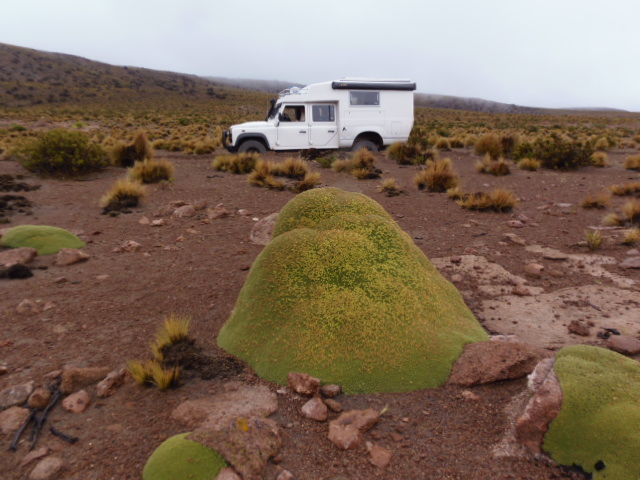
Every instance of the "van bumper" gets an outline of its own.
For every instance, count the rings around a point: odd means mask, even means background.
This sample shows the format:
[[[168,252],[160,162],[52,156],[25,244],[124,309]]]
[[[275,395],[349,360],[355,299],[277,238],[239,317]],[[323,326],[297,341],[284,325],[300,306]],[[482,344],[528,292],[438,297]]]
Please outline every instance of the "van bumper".
[[[230,153],[234,153],[236,152],[236,148],[232,145],[232,141],[231,132],[228,130],[224,130],[222,136],[222,143],[225,149],[229,151]]]

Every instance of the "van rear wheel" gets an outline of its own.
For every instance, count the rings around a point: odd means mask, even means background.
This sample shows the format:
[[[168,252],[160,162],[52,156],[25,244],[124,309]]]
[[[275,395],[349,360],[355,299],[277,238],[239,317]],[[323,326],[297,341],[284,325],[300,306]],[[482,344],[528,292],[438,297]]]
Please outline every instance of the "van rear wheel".
[[[261,154],[266,152],[266,148],[262,142],[255,140],[247,140],[241,144],[238,148],[238,153],[259,153]]]
[[[370,141],[366,140],[359,140],[354,143],[351,150],[354,152],[359,150],[365,148],[373,152],[378,152],[378,146],[374,143]]]

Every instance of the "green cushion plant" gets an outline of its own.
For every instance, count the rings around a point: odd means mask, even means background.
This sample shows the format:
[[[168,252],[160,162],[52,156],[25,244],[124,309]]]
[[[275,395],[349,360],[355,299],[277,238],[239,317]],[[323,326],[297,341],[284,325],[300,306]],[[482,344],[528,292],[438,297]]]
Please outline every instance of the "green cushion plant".
[[[563,348],[558,354],[554,369],[559,378],[563,393],[563,403],[560,413],[553,421],[545,437],[543,447],[558,463],[566,465],[578,465],[587,472],[592,473],[594,479],[627,480],[640,480],[640,363],[606,349],[582,345]]]
[[[25,247],[35,248],[39,255],[44,255],[57,254],[63,248],[83,248],[86,244],[76,236],[70,232],[61,228],[49,226],[23,225],[11,228],[4,234],[0,240],[2,246],[14,248]]]
[[[274,230],[274,238],[254,262],[233,314],[219,334],[218,342],[221,347],[248,362],[261,377],[285,385],[289,371],[301,371],[320,377],[324,382],[341,384],[346,393],[407,391],[440,386],[447,381],[453,364],[467,343],[487,340],[487,335],[465,304],[456,288],[442,277],[423,253],[380,205],[366,196],[333,188],[313,189],[299,195],[282,209]]]

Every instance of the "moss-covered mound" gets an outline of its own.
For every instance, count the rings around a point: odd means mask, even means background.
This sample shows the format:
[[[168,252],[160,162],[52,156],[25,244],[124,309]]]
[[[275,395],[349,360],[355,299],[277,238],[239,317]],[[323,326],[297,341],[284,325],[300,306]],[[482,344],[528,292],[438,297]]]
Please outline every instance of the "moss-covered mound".
[[[36,248],[38,255],[44,255],[57,254],[63,248],[82,248],[86,244],[76,236],[68,231],[60,228],[48,226],[23,225],[12,228],[5,233],[0,240],[0,245],[13,248],[26,247]]]
[[[191,433],[184,433],[169,438],[156,449],[149,459],[143,471],[142,480],[174,480],[179,479],[202,480],[214,480],[220,471],[227,466],[225,460],[215,451],[197,442],[184,438]]]
[[[625,480],[640,480],[640,363],[605,349],[587,346],[573,346],[562,349],[558,354],[554,368],[560,380],[564,397],[560,413],[552,423],[545,437],[543,447],[558,463],[566,465],[579,465],[596,479]]]
[[[457,289],[443,278],[422,252],[377,203],[364,195],[329,188],[312,190],[299,195],[283,208],[274,231],[274,238],[254,262],[233,314],[219,334],[218,344],[231,353],[245,360],[264,378],[285,385],[289,371],[302,371],[321,378],[324,382],[341,384],[347,393],[406,391],[440,386],[448,379],[452,365],[461,353],[465,344],[485,340],[487,335],[464,303]]]

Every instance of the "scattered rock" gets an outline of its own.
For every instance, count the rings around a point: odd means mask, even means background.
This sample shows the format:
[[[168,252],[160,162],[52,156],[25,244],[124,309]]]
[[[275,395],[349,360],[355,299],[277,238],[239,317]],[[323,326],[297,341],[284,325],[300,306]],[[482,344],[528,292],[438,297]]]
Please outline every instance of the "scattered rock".
[[[301,409],[301,413],[306,417],[313,420],[321,422],[326,420],[328,416],[328,410],[325,404],[319,396],[315,396],[305,403]]]
[[[566,260],[570,257],[568,255],[558,250],[552,249],[546,249],[543,254],[543,258],[548,260],[557,261],[561,261]]]
[[[332,410],[334,412],[338,413],[342,412],[343,408],[341,404],[334,400],[334,399],[329,398],[324,400],[324,402],[328,408]]]
[[[208,219],[213,220],[223,218],[228,216],[232,213],[230,211],[226,209],[222,203],[218,204],[216,207],[212,209],[208,209],[207,213]]]
[[[513,233],[506,233],[505,232],[504,237],[512,243],[522,246],[524,246],[528,243],[524,239]]]
[[[243,216],[250,216],[251,214],[252,213],[248,210],[244,209],[239,209],[237,212],[238,215]]]
[[[250,237],[250,241],[255,244],[262,245],[266,245],[270,242],[277,218],[278,218],[278,213],[274,213],[256,222],[251,231]]]
[[[324,385],[320,387],[320,391],[324,396],[329,398],[333,398],[337,396],[341,393],[342,389],[341,385],[329,384],[328,385]]]
[[[159,217],[163,216],[168,216],[173,214],[176,209],[187,205],[187,202],[181,200],[177,200],[171,202],[160,209],[161,210],[154,215]]]
[[[193,208],[197,211],[201,211],[207,208],[208,206],[208,201],[204,199],[200,199],[192,203]]]
[[[532,294],[529,288],[528,288],[522,284],[518,284],[512,289],[511,293],[512,295],[523,296],[531,296]]]
[[[0,252],[0,266],[9,267],[18,264],[26,264],[31,262],[37,255],[37,251],[35,248],[25,247],[20,247],[18,248],[10,249]]]
[[[532,277],[539,278],[542,276],[542,272],[544,271],[544,266],[539,264],[532,263],[524,266],[524,272],[528,275]]]
[[[90,403],[91,398],[87,391],[81,390],[70,395],[63,400],[62,405],[64,409],[71,413],[83,413],[88,407]]]
[[[40,312],[40,307],[34,302],[28,299],[24,299],[24,300],[20,302],[16,308],[16,311],[18,314],[25,315],[35,314]]]
[[[145,216],[144,216],[137,222],[141,225],[150,225],[151,223],[151,222],[149,218]]]
[[[37,387],[28,398],[28,406],[31,408],[40,409],[44,409],[50,402],[52,396],[52,392],[48,389],[43,387]]]
[[[187,204],[187,205],[182,206],[177,208],[172,212],[172,216],[180,218],[189,218],[194,217],[197,213],[195,209],[192,205]]]
[[[131,240],[127,241],[125,241],[121,246],[114,249],[114,253],[126,252],[128,253],[137,252],[142,248],[141,244],[135,241]]]
[[[300,394],[309,396],[314,395],[319,392],[321,380],[304,373],[290,372],[288,375],[288,385],[295,391]]]
[[[478,401],[480,400],[480,396],[473,392],[469,390],[465,390],[461,392],[461,396],[466,400],[473,401]]]
[[[219,472],[217,478],[216,476],[216,480],[242,480],[242,478],[230,467],[226,467]]]
[[[551,355],[548,351],[525,343],[509,341],[493,340],[495,341],[481,342],[466,345],[463,352],[454,365],[449,380],[450,384],[469,386],[490,383],[502,380],[521,378],[531,373],[541,360]]]
[[[97,396],[102,398],[106,397],[111,396],[116,393],[119,387],[124,383],[126,376],[127,371],[124,367],[123,369],[111,371],[97,386]]]
[[[512,228],[522,228],[526,225],[524,223],[518,220],[512,220],[507,222],[507,225]]]
[[[6,388],[0,392],[0,410],[15,406],[24,404],[28,399],[34,390],[34,382],[32,381],[19,385],[11,386]]]
[[[20,462],[20,466],[23,467],[27,465],[33,461],[41,458],[48,455],[52,451],[47,447],[41,447],[41,448],[29,452],[24,456]]]
[[[590,327],[583,322],[579,320],[572,320],[568,326],[568,331],[573,334],[581,336],[590,336]]]
[[[563,395],[559,380],[553,369],[549,367],[550,361],[540,363],[541,372],[534,372],[529,383],[530,387],[535,393],[529,402],[524,413],[516,422],[516,439],[535,454],[542,454],[542,443],[550,423],[559,413],[562,405]],[[550,368],[543,380],[544,372]]]
[[[29,417],[30,413],[27,408],[14,406],[0,412],[0,432],[5,435],[10,435],[16,432],[26,421]]]
[[[56,265],[61,266],[68,266],[73,264],[82,262],[87,261],[90,257],[90,255],[77,249],[67,248],[61,248],[56,257]]]
[[[5,375],[9,372],[8,367],[3,365],[0,365],[0,376]]]
[[[150,225],[153,227],[157,227],[164,226],[166,225],[166,221],[163,219],[158,219],[151,221]]]
[[[71,368],[67,369],[62,372],[62,381],[60,387],[60,391],[64,394],[69,394],[83,388],[98,382],[103,379],[108,375],[110,370],[104,367],[91,367],[89,368]]]
[[[624,335],[613,335],[608,338],[607,343],[607,347],[612,350],[622,354],[631,356],[636,355],[640,353],[640,340],[630,336]]]
[[[339,448],[344,450],[357,448],[362,442],[364,433],[373,427],[380,420],[380,413],[372,409],[354,410],[342,413],[338,418],[329,422],[329,430],[328,439],[332,442]]]
[[[294,478],[293,474],[287,470],[282,470],[278,475],[276,478],[276,480],[293,480]]]
[[[64,464],[63,460],[57,457],[47,457],[39,462],[36,466],[31,472],[29,476],[29,480],[50,480],[54,478],[63,468]]]
[[[627,258],[619,265],[623,268],[628,269],[640,269],[640,256],[634,256],[632,257]]]
[[[366,447],[368,451],[370,456],[369,461],[375,466],[380,469],[384,470],[389,464],[391,460],[392,456],[392,452],[384,447],[374,444],[370,442],[366,442]]]

